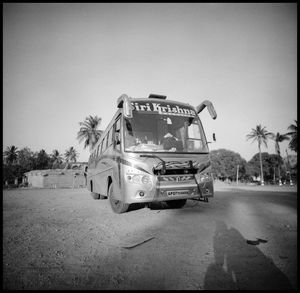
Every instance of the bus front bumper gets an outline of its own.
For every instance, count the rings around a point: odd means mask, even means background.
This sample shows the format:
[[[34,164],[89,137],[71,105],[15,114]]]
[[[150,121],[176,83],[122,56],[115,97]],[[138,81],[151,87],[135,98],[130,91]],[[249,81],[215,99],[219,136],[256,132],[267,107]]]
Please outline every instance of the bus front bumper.
[[[130,196],[127,196],[126,203],[136,203],[164,201],[172,200],[189,199],[204,199],[209,197],[213,197],[214,192],[213,185],[213,181],[208,181],[198,184],[195,179],[193,182],[177,183],[172,182],[168,182],[158,183],[154,189],[148,190],[143,188],[143,186],[139,186],[139,188],[135,188],[129,192]]]

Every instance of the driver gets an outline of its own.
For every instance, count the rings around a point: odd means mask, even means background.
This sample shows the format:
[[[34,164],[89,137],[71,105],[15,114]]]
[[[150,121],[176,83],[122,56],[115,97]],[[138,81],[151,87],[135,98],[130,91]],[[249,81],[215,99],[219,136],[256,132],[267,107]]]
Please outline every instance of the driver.
[[[167,133],[164,135],[163,140],[163,146],[164,150],[175,151],[180,149],[180,143],[178,138],[173,134],[174,132],[174,130],[168,125]]]

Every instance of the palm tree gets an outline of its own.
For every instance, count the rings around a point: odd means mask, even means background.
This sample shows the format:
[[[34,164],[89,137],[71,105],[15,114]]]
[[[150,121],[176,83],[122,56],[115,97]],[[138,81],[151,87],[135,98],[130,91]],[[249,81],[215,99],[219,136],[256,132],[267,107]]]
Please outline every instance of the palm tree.
[[[65,169],[67,169],[67,166],[68,168],[70,162],[74,162],[75,163],[77,159],[78,153],[73,146],[71,147],[65,151],[64,157],[65,155],[66,164]]]
[[[13,145],[12,146],[8,146],[4,152],[3,151],[3,155],[7,164],[13,164],[17,162],[18,158],[19,151],[18,148]]]
[[[267,148],[267,141],[271,134],[271,133],[266,130],[265,127],[261,127],[261,125],[257,125],[255,129],[253,127],[250,133],[246,136],[247,138],[247,140],[252,139],[254,140],[252,142],[256,141],[258,142],[259,154],[260,161],[261,177],[261,185],[264,185],[263,170],[262,163],[261,150],[261,146],[262,142]]]
[[[55,164],[60,165],[63,161],[62,157],[57,149],[53,150],[53,151],[51,155],[53,161],[52,166],[52,170]]]
[[[95,115],[94,117],[90,115],[90,116],[86,118],[84,122],[79,122],[80,128],[80,129],[77,134],[77,138],[80,144],[84,139],[84,150],[89,145],[90,149],[94,146],[100,137],[103,132],[104,131],[96,129],[100,126],[102,120],[103,119]]]
[[[289,148],[294,151],[297,152],[297,120],[293,120],[295,121],[295,124],[292,124],[287,128],[292,131],[288,133],[286,134],[290,136],[291,136],[291,140],[289,144]]]
[[[279,143],[285,140],[289,140],[289,136],[286,134],[281,134],[277,132],[277,134],[271,133],[271,138],[274,140],[275,144],[275,151],[278,156],[278,169],[279,185],[282,185],[280,171],[280,165],[281,159]]]

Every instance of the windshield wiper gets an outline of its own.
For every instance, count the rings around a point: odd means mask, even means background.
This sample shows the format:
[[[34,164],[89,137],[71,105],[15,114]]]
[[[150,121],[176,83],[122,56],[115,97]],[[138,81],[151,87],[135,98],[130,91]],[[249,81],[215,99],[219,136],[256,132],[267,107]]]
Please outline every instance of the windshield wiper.
[[[140,155],[140,157],[156,158],[158,159],[162,162],[162,166],[161,173],[163,176],[166,172],[166,162],[158,156],[156,155],[148,155],[144,154],[146,155]]]

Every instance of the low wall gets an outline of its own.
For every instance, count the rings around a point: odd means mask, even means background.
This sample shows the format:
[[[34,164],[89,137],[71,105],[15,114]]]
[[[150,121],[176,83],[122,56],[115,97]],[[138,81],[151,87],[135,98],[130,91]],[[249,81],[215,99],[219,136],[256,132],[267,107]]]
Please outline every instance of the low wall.
[[[54,170],[36,170],[25,173],[29,187],[48,188],[76,188],[85,187],[85,179],[83,170],[67,170],[58,169]]]

